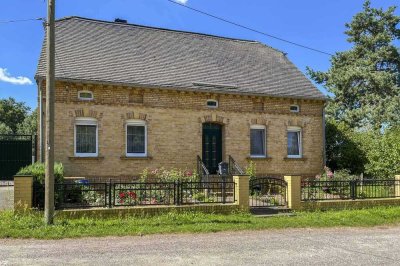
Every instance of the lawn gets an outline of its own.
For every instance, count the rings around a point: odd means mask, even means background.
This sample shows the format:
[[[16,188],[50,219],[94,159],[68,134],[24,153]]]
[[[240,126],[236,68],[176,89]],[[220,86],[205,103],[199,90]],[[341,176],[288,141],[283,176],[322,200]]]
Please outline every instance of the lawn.
[[[55,224],[51,226],[44,226],[42,216],[37,213],[30,213],[15,215],[10,211],[0,212],[0,238],[27,238],[52,239],[103,236],[121,236],[155,234],[172,233],[195,233],[242,230],[251,230],[297,228],[340,227],[365,227],[383,225],[400,225],[400,207],[377,207],[368,209],[318,212],[299,212],[294,216],[290,217],[286,216],[263,218],[256,217],[249,214],[235,213],[228,215],[193,213],[186,213],[182,214],[172,213],[151,217],[140,217],[97,219],[93,218],[67,219],[55,219]]]

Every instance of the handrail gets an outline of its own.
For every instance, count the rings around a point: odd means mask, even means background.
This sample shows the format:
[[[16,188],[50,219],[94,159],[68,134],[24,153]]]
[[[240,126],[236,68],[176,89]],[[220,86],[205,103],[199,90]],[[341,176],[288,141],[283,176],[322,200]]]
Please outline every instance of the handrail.
[[[244,172],[236,162],[230,154],[229,157],[229,168],[230,174],[244,174]]]
[[[201,177],[205,176],[209,176],[209,172],[207,168],[204,164],[202,160],[198,154],[197,157],[197,170],[199,174]]]

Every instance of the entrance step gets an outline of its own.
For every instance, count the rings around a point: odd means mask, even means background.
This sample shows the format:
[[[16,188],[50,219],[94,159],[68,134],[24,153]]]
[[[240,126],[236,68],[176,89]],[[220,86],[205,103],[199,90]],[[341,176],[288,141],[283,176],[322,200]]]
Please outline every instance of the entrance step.
[[[263,207],[261,208],[250,208],[250,212],[254,215],[258,215],[256,216],[263,215],[268,215],[285,214],[290,214],[288,213],[294,214],[290,212],[292,210],[286,207]]]

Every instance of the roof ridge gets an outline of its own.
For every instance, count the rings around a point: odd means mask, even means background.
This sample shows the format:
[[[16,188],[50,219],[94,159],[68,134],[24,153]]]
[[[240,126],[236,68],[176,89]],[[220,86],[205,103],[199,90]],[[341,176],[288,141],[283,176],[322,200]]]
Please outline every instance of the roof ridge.
[[[143,28],[153,30],[157,30],[173,32],[185,34],[199,35],[209,37],[228,40],[234,41],[251,43],[255,44],[260,43],[262,43],[256,40],[243,39],[231,37],[222,36],[204,33],[198,32],[181,30],[171,29],[159,27],[144,25],[137,24],[131,23],[121,23],[110,21],[98,19],[82,17],[80,16],[67,16],[56,20],[56,22],[72,19],[77,19],[89,21],[94,22],[114,25],[123,26],[127,26],[127,27],[131,26]],[[265,45],[268,47],[273,48],[267,45]]]

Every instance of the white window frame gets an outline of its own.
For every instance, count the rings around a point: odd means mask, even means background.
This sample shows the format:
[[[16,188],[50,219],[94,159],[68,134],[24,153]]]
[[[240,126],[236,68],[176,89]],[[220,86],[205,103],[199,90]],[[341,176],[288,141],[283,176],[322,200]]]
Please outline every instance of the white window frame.
[[[289,109],[291,113],[292,112],[295,113],[299,113],[300,112],[300,108],[299,105],[290,105]],[[290,109],[293,107],[296,107],[298,109],[294,110]]]
[[[217,100],[213,99],[208,99],[206,102],[206,106],[209,108],[218,108],[219,104]],[[216,103],[216,106],[209,106],[208,104],[209,102],[213,102]]]
[[[251,144],[251,129],[263,129],[264,131],[264,155],[252,155],[251,152],[251,145],[250,148],[250,158],[266,158],[267,156],[267,131],[266,126],[262,125],[251,125],[250,128],[250,146]]]
[[[299,151],[299,155],[291,155],[287,154],[287,158],[302,158],[302,129],[299,127],[288,127],[287,130],[287,140],[286,142],[288,146],[288,133],[291,132],[298,132],[298,141]],[[287,145],[287,149],[288,151],[288,147]]]
[[[97,119],[93,118],[88,118],[84,117],[86,118],[77,118],[75,119],[74,132],[74,156],[77,157],[98,157],[98,124]],[[95,125],[96,127],[96,152],[94,153],[79,153],[77,152],[76,137],[77,137],[76,132],[76,126],[79,125]]]
[[[126,157],[147,157],[147,145],[148,141],[147,130],[147,126],[146,121],[133,119],[134,120],[127,120],[125,124],[125,151]],[[128,153],[128,149],[127,144],[128,144],[127,135],[127,127],[130,126],[144,126],[145,130],[145,152],[143,153]]]
[[[78,98],[79,100],[88,101],[92,101],[94,99],[93,92],[88,90],[81,90],[79,91],[78,92]],[[91,98],[84,98],[80,97],[81,92],[82,93],[89,93],[91,94]]]

